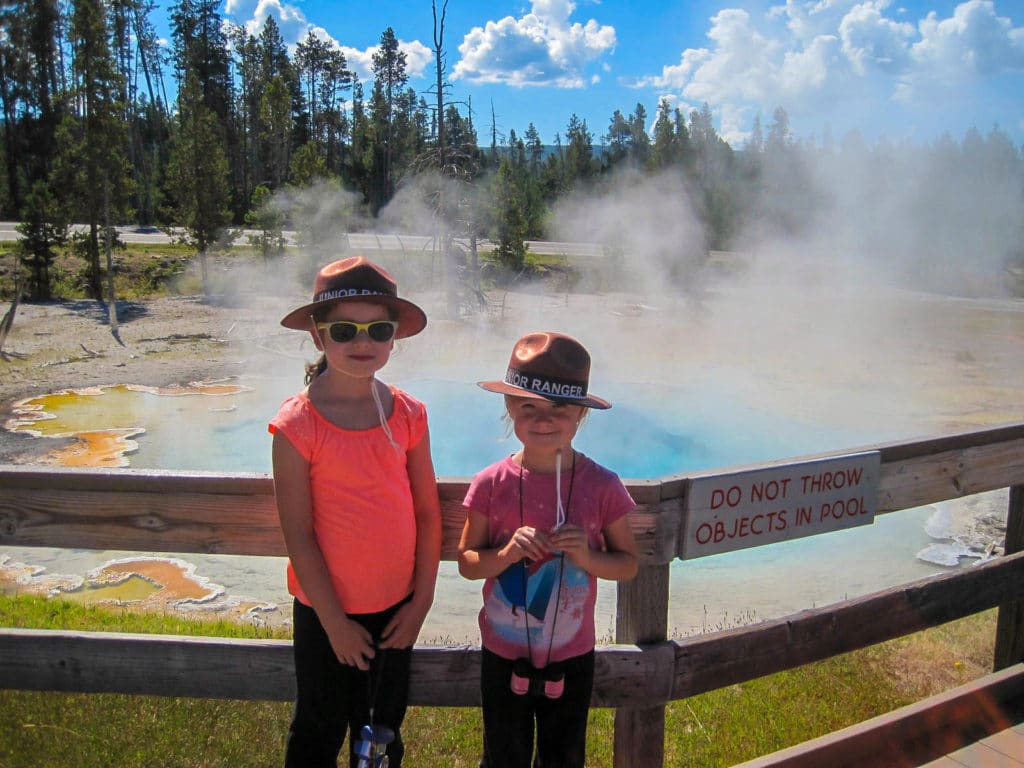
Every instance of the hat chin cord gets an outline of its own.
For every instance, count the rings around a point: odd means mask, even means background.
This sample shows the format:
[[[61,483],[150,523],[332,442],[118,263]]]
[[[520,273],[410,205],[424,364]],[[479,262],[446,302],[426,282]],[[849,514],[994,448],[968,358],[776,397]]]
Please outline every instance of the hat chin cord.
[[[555,475],[556,495],[556,520],[552,531],[557,531],[566,523],[566,513],[562,502],[561,483],[562,452],[560,448],[556,453],[556,471]]]
[[[378,380],[374,379],[371,385],[371,391],[378,415],[381,426],[388,440],[392,446],[397,452],[401,453],[401,448],[395,440],[387,420],[380,395],[378,391]]]

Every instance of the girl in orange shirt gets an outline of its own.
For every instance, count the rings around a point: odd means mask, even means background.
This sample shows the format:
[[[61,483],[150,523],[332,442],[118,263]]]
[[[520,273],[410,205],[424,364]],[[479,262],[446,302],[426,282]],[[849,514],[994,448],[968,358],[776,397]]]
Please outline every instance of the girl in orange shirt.
[[[386,271],[362,257],[350,257],[325,266],[316,276],[312,302],[290,312],[281,322],[286,327],[309,332],[322,357],[307,369],[306,389],[286,400],[270,423],[273,440],[273,471],[277,506],[288,554],[288,587],[294,599],[293,611],[296,700],[286,748],[285,766],[334,766],[347,732],[350,740],[350,765],[376,765],[386,751],[391,768],[399,768],[404,750],[400,729],[406,711],[411,650],[432,602],[440,554],[440,511],[424,405],[406,393],[379,381],[375,375],[388,362],[395,338],[411,337],[424,329],[427,317],[417,305],[398,297],[396,283]]]

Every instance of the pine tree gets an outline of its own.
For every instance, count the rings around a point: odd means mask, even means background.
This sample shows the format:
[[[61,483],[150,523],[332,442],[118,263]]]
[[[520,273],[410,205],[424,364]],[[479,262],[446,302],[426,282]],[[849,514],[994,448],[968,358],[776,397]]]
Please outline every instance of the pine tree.
[[[179,91],[177,128],[167,171],[167,182],[174,199],[176,220],[187,230],[186,240],[199,252],[204,292],[209,292],[209,279],[206,256],[208,250],[218,242],[224,227],[231,221],[228,162],[223,148],[222,131],[216,116],[204,101],[203,91],[194,75],[188,74]]]
[[[496,244],[495,255],[504,272],[503,279],[510,280],[522,271],[525,262],[526,246],[525,241],[527,226],[525,203],[514,166],[510,158],[506,156],[501,160],[493,181],[493,218],[491,238]]]
[[[588,128],[586,121],[573,114],[570,118],[566,134],[568,142],[565,161],[566,181],[569,186],[583,182],[589,182],[594,175],[595,169],[593,155],[593,137]]]
[[[123,79],[117,69],[109,42],[110,30],[103,0],[74,0],[69,37],[72,51],[70,103],[74,109],[65,118],[59,134],[62,145],[55,174],[69,182],[61,187],[67,191],[71,211],[89,227],[85,234],[75,238],[77,247],[87,261],[87,287],[91,296],[100,300],[103,295],[100,253],[102,247],[105,256],[111,325],[116,330],[116,304],[114,290],[112,250],[116,240],[115,224],[127,215],[128,193],[131,187],[126,157],[127,135],[124,118],[124,106],[119,97],[124,93]]]
[[[394,194],[397,176],[400,169],[396,167],[396,160],[402,154],[401,101],[408,76],[406,70],[406,54],[399,49],[398,41],[392,28],[388,27],[382,34],[378,50],[373,56],[374,85],[371,94],[368,115],[373,136],[371,171],[367,196],[372,211],[375,215]]]

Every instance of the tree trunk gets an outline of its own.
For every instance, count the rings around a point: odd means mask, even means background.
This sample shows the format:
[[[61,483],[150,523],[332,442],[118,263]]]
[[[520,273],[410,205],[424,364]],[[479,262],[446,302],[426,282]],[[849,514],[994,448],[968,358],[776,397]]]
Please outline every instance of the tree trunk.
[[[104,186],[104,234],[108,296],[108,320],[111,331],[116,337],[118,333],[118,319],[116,305],[114,270],[112,252],[110,210],[110,196],[109,185],[105,181]]]

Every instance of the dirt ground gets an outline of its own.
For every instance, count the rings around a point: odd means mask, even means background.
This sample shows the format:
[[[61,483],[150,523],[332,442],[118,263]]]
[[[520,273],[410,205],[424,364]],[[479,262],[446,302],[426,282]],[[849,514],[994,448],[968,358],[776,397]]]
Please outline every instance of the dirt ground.
[[[257,364],[260,358],[279,356],[267,346],[285,331],[267,320],[283,315],[281,301],[238,303],[195,296],[170,296],[131,302],[119,302],[117,330],[111,329],[106,305],[87,300],[49,303],[22,303],[17,309],[13,326],[0,353],[0,425],[10,414],[12,405],[21,399],[57,391],[123,383],[156,386],[167,386],[232,377]],[[0,429],[0,463],[30,463],[44,442]]]

